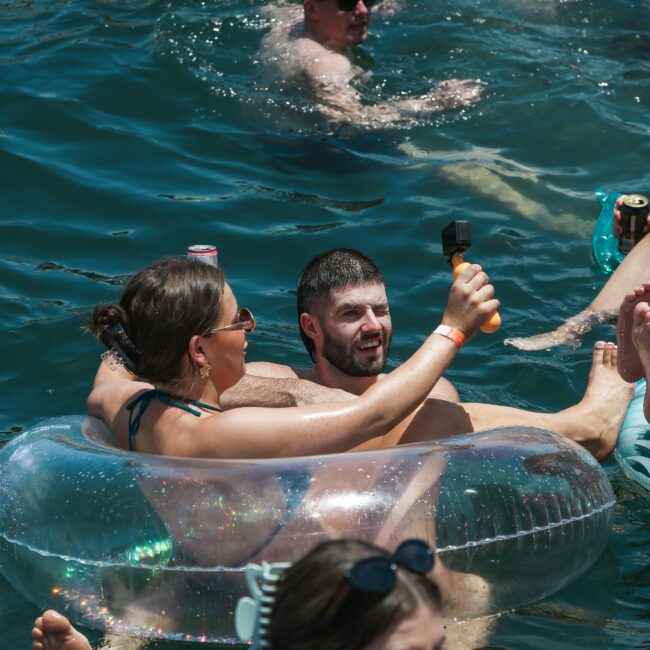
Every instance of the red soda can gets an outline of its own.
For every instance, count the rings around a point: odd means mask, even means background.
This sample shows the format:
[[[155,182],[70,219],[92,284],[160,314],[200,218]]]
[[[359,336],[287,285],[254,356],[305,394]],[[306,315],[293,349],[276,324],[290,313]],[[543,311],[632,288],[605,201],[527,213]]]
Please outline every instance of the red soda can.
[[[187,255],[188,259],[194,259],[214,266],[218,266],[218,252],[216,247],[212,245],[190,245],[187,250]]]
[[[648,216],[650,212],[650,205],[647,197],[639,194],[626,195],[619,208],[620,216],[620,231],[618,247],[619,251],[624,254],[628,253],[636,243],[638,243],[649,230],[648,221]]]

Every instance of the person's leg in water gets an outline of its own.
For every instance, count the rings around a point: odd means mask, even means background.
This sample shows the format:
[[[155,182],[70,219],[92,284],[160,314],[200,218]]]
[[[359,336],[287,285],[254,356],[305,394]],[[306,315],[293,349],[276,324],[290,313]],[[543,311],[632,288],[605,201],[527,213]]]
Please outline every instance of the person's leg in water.
[[[545,350],[560,345],[578,346],[582,336],[588,332],[596,325],[614,320],[619,312],[619,307],[629,291],[648,275],[647,262],[650,255],[650,236],[645,236],[626,256],[593,301],[581,312],[567,320],[555,330],[532,336],[506,339],[505,343],[522,350],[532,351]]]
[[[35,620],[32,632],[32,650],[91,650],[91,646],[87,638],[73,627],[69,620],[64,616],[53,610],[48,610]]]
[[[613,451],[624,416],[633,394],[633,386],[622,379],[617,370],[617,348],[613,343],[598,341],[594,347],[590,374],[587,388],[581,402],[556,413],[542,413],[491,404],[475,403],[455,404],[433,399],[427,400],[417,412],[383,438],[382,446],[390,446],[412,442],[419,442],[502,426],[521,426],[536,427],[553,431],[582,445],[600,461],[605,460]]]

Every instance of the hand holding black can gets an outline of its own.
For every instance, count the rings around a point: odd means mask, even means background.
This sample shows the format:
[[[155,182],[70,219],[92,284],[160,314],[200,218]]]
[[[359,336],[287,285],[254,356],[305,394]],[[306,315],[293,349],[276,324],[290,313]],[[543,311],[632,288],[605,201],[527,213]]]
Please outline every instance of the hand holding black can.
[[[616,202],[614,210],[614,234],[618,240],[618,250],[623,254],[627,254],[650,230],[650,205],[647,197],[640,194],[621,195]]]

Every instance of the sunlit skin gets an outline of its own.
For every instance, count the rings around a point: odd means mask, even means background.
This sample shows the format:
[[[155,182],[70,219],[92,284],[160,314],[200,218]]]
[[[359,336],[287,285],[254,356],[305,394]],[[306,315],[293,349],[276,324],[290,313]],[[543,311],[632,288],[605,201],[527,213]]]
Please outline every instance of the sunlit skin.
[[[336,290],[325,300],[314,306],[311,313],[301,314],[301,324],[305,332],[314,340],[317,350],[324,359],[318,370],[324,385],[336,386],[356,393],[361,392],[377,381],[377,377],[384,371],[392,337],[392,324],[385,287],[381,282]],[[354,376],[353,384],[349,381]]]
[[[625,296],[620,308],[620,314],[617,327],[617,338],[619,346],[618,369],[621,376],[628,381],[636,381],[644,377],[648,378],[650,374],[650,281],[636,287],[636,288]],[[644,402],[644,412],[646,419],[650,422],[650,392],[646,391]]]
[[[374,102],[366,102],[355,82],[364,71],[351,60],[351,49],[364,43],[368,36],[371,12],[366,0],[360,0],[347,11],[340,9],[338,0],[304,0],[302,9],[294,4],[268,4],[264,12],[271,17],[269,33],[263,39],[264,58],[274,64],[283,75],[308,91],[320,113],[330,121],[352,123],[365,128],[381,128],[396,121],[411,120],[417,115],[469,106],[481,100],[482,83],[475,79],[450,79],[437,84],[423,93],[410,96],[401,96]],[[393,15],[401,8],[400,2],[385,0],[373,7],[373,11],[386,17]]]
[[[86,637],[75,629],[67,618],[53,610],[47,610],[43,615],[35,620],[32,632],[32,650],[91,650],[91,646]]]
[[[622,381],[616,369],[616,349],[613,344],[598,343],[594,349],[588,387],[582,400],[572,407],[552,414],[532,412],[498,405],[479,403],[454,403],[444,396],[433,395],[415,412],[383,437],[380,444],[387,446],[431,439],[432,435],[443,437],[507,425],[535,426],[557,432],[585,446],[601,461],[613,451],[624,413],[632,394],[632,387]],[[386,291],[383,282],[342,288],[332,293],[299,317],[303,331],[314,341],[316,363],[310,368],[287,367],[274,364],[254,363],[249,368],[249,379],[256,375],[283,378],[298,377],[312,381],[324,387],[340,389],[358,395],[384,380],[381,372],[372,376],[355,376],[345,370],[346,366],[334,352],[348,350],[355,365],[362,360],[377,361],[387,350],[392,332],[390,313],[385,309]],[[368,351],[358,350],[358,344],[366,334],[383,338],[382,344]],[[366,443],[358,449],[369,449],[373,443]]]
[[[207,336],[196,336],[195,347],[201,350],[212,367],[219,363],[220,368],[218,373],[213,374],[215,386],[220,393],[238,381],[245,373],[245,358],[247,345],[246,336],[243,330],[235,330],[231,331],[223,331]],[[239,308],[237,301],[229,285],[226,282],[221,303],[222,315],[215,327],[232,324],[237,321]]]
[[[363,0],[359,0],[353,10],[347,12],[339,9],[337,0],[305,0],[304,4],[305,16],[305,33],[316,41],[329,48],[336,51],[343,51],[364,42],[368,35],[368,25],[371,14]]]
[[[392,625],[387,631],[364,648],[364,650],[442,650],[444,637],[440,613],[425,604],[420,604],[411,614]]]
[[[627,381],[636,381],[645,376],[645,370],[637,349],[633,342],[632,333],[634,329],[635,317],[635,310],[639,304],[650,302],[650,281],[636,287],[625,295],[621,303],[619,317],[617,325],[617,339],[619,347],[618,368],[620,375]]]
[[[201,406],[200,417],[176,406],[153,399],[142,416],[136,439],[131,435],[136,451],[173,456],[239,458],[281,457],[346,451],[384,435],[416,408],[430,392],[457,352],[455,344],[445,337],[432,333],[412,356],[380,382],[375,381],[360,397],[327,403],[310,403],[293,408],[231,408],[217,414]],[[245,371],[246,334],[241,328],[213,334],[197,334],[191,337],[179,371],[179,379],[168,385],[155,384],[155,388],[187,400],[199,401],[219,408],[222,392],[237,383]],[[87,404],[89,413],[104,420],[116,435],[118,445],[128,449],[129,412],[126,405],[150,388],[151,384],[133,380],[101,363]],[[466,332],[469,339],[485,317],[486,310],[493,311],[499,304],[493,297],[495,291],[479,267],[474,265],[462,272],[452,287],[442,322]],[[230,288],[226,285],[215,328],[236,323],[238,306]],[[356,351],[360,358],[373,359],[388,340],[387,336],[379,345],[372,342],[368,348]],[[375,338],[379,336],[374,313],[362,329]],[[384,294],[369,303],[374,307],[386,300]]]

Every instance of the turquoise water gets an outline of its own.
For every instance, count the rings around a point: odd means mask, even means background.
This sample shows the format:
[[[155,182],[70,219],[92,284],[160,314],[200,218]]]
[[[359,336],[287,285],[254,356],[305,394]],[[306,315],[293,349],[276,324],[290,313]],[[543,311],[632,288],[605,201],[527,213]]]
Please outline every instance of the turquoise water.
[[[494,336],[478,336],[460,355],[449,374],[464,398],[553,411],[577,401],[585,388],[592,341],[614,335],[606,325],[587,336],[581,349],[526,354],[503,345],[504,338],[539,332],[580,310],[605,280],[592,264],[589,235],[599,210],[592,193],[597,188],[650,192],[650,3],[638,0],[404,1],[404,10],[391,19],[375,19],[370,40],[354,56],[369,72],[362,90],[368,100],[424,91],[446,77],[478,77],[486,82],[483,102],[471,109],[369,133],[349,127],[331,129],[316,116],[298,92],[274,80],[258,47],[269,26],[258,2],[53,1],[0,3],[0,152],[2,199],[0,235],[0,437],[5,441],[44,418],[80,412],[101,350],[79,327],[95,302],[115,300],[125,278],[158,255],[182,253],[189,243],[214,242],[241,304],[252,307],[261,325],[250,341],[249,359],[306,362],[295,325],[293,288],[303,264],[314,254],[333,246],[357,246],[372,255],[386,271],[396,333],[392,361],[403,361],[441,316],[451,274],[441,255],[439,232],[454,217],[472,218],[474,242],[470,257],[487,267],[502,299],[503,328]],[[491,648],[650,648],[650,498],[608,466],[619,502],[611,542],[600,562],[579,582],[546,602],[507,614],[499,622]],[[0,647],[26,649],[34,609],[0,581]],[[514,202],[504,203],[484,189],[500,179],[542,206],[523,218]],[[490,171],[482,190],[472,182],[470,162]]]

